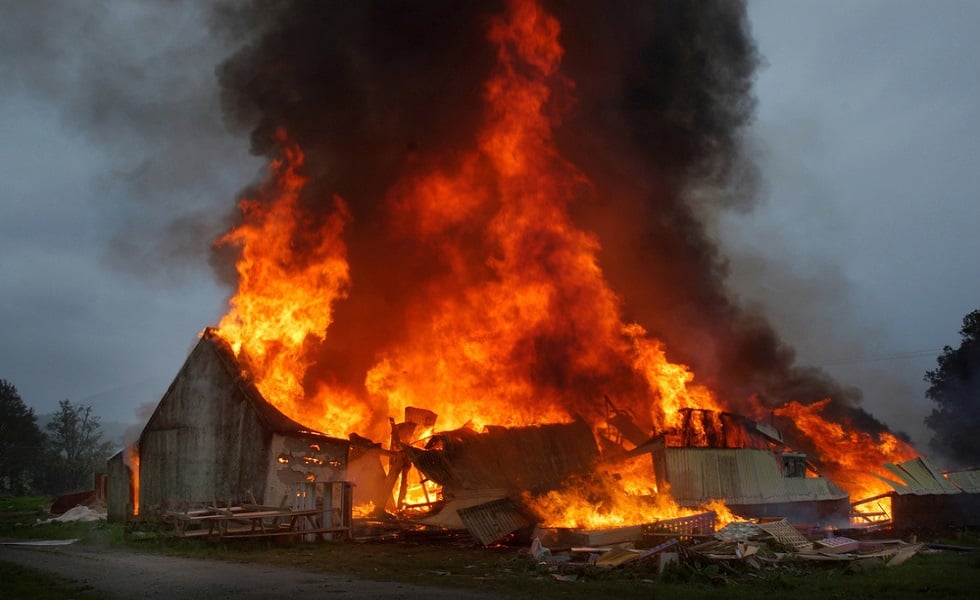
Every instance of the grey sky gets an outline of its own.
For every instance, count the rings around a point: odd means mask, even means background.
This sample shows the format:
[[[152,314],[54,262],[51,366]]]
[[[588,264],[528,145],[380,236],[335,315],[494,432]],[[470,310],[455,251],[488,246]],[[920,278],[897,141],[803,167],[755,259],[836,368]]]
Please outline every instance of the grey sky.
[[[0,355],[0,376],[14,383],[29,404],[47,413],[64,397],[93,404],[106,420],[134,421],[138,406],[159,400],[202,327],[217,323],[228,291],[216,284],[207,263],[207,248],[242,189],[262,165],[247,154],[247,139],[223,129],[213,73],[230,46],[210,34],[203,2],[27,2],[0,0]],[[980,306],[980,279],[977,275],[980,172],[980,69],[977,62],[980,3],[968,0],[804,2],[777,0],[750,3],[750,19],[766,65],[757,76],[758,115],[750,134],[764,182],[764,199],[754,212],[728,214],[716,226],[732,260],[732,285],[745,302],[762,305],[805,363],[823,365],[844,382],[864,389],[866,408],[892,427],[908,430],[924,448],[924,374],[944,344],[957,345],[961,316]],[[897,359],[896,354],[920,351],[916,357]]]

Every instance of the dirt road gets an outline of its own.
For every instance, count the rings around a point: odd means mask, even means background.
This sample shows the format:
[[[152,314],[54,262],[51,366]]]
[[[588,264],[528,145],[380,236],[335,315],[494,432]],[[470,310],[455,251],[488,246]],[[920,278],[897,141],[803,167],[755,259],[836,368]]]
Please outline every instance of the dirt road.
[[[366,599],[384,598],[440,600],[460,599],[487,600],[495,597],[460,590],[425,587],[402,583],[361,580],[334,574],[326,574],[261,565],[174,557],[143,553],[122,549],[110,549],[76,544],[60,546],[31,546],[0,544],[0,560],[51,573],[89,585],[109,599],[160,599],[255,600],[262,599],[340,597],[347,599]]]

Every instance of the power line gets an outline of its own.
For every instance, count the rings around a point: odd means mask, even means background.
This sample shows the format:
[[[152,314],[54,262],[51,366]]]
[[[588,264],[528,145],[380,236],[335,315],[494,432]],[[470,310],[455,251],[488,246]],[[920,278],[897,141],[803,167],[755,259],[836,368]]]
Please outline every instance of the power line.
[[[819,367],[840,366],[865,363],[924,358],[936,358],[944,349],[939,349],[927,349],[895,353],[881,356],[857,358],[823,361],[814,365]]]

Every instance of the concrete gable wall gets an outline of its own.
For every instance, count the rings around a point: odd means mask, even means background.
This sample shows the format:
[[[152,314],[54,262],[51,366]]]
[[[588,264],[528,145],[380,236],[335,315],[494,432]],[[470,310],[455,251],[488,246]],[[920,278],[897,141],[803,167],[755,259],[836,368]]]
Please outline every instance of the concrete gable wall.
[[[244,500],[249,490],[261,503],[267,477],[269,452],[272,434],[264,428],[251,404],[237,383],[237,374],[231,374],[210,340],[204,338],[192,352],[146,426],[140,439],[140,492],[141,510],[165,503],[198,502],[217,500]]]

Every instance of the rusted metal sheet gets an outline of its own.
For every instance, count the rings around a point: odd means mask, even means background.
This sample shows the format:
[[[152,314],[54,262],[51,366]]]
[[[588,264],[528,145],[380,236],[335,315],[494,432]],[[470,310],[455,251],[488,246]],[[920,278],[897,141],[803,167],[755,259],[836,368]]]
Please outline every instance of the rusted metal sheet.
[[[591,472],[599,457],[598,449],[590,427],[581,420],[566,424],[553,424],[516,428],[488,427],[484,434],[465,429],[443,432],[432,437],[425,450],[412,447],[404,447],[405,452],[416,467],[429,479],[442,485],[446,494],[452,496],[457,492],[497,488],[522,492],[539,493],[557,489],[570,477]]]
[[[512,533],[533,526],[534,522],[526,512],[521,510],[512,499],[500,499],[486,503],[457,510],[457,513],[468,532],[479,542],[484,545],[489,545],[501,540]]]

